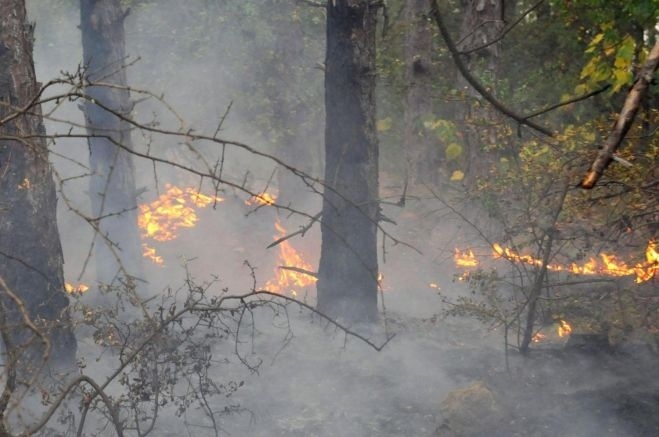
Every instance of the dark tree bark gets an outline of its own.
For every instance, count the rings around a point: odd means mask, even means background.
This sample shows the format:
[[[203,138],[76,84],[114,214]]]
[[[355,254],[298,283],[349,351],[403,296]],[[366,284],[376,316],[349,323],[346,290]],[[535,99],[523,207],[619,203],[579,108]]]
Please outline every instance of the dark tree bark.
[[[21,299],[26,311],[42,332],[50,339],[53,360],[66,365],[75,364],[76,341],[72,331],[68,311],[68,299],[64,290],[62,251],[56,221],[57,196],[48,154],[40,108],[30,104],[39,92],[32,56],[33,27],[27,22],[24,0],[0,0],[0,275],[8,289]],[[23,322],[20,307],[9,297],[6,289],[0,287],[4,308],[8,309],[7,322],[13,327],[10,338],[18,349],[31,335]],[[40,365],[38,358],[42,352],[37,345],[41,343],[37,339],[27,354],[23,354],[19,368],[24,371],[27,367]],[[18,108],[27,109],[26,113],[15,117],[9,115],[20,113]]]
[[[405,123],[404,141],[407,164],[407,172],[413,183],[421,183],[436,184],[438,180],[438,171],[441,164],[441,150],[423,124],[426,118],[432,114],[432,95],[433,81],[431,57],[432,49],[432,28],[428,19],[429,5],[427,0],[406,0],[405,11],[405,20],[407,27],[405,43],[406,82]]]
[[[133,162],[130,154],[116,145],[121,144],[128,149],[132,148],[130,125],[112,112],[128,117],[133,109],[129,93],[126,88],[124,19],[127,14],[122,10],[120,0],[80,0],[83,55],[86,77],[92,85],[86,88],[86,93],[94,100],[85,102],[84,109],[88,133],[91,137],[89,141],[91,175],[90,182],[90,197],[93,216],[101,218],[99,222],[100,233],[95,240],[95,252],[98,283],[110,284],[121,278],[128,279],[131,284],[133,278],[142,276],[142,261],[140,239],[137,224],[137,204]],[[110,86],[93,85],[102,83]]]
[[[331,316],[343,318],[351,322],[377,320],[377,217],[379,208],[378,199],[378,143],[375,131],[375,45],[377,8],[371,0],[337,0],[327,2],[327,38],[325,92],[326,122],[325,139],[325,190],[322,214],[322,244],[317,287],[319,310]]]

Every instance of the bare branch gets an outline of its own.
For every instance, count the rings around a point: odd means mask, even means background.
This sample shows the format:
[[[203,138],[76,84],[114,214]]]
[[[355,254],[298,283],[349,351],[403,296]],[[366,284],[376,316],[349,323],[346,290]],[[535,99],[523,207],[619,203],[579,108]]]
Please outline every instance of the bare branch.
[[[500,112],[516,121],[521,125],[525,125],[547,136],[553,136],[553,133],[547,129],[535,123],[530,121],[525,117],[516,113],[501,103],[488,91],[483,86],[469,71],[461,58],[461,54],[455,45],[444,22],[436,0],[430,0],[431,10],[431,14],[434,19],[458,69],[467,82],[482,96],[493,106]]]

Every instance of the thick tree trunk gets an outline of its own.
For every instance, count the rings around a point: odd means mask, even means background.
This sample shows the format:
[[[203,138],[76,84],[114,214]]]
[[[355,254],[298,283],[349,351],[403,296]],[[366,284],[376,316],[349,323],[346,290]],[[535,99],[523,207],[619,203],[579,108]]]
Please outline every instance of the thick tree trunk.
[[[24,0],[0,0],[0,275],[8,289],[21,299],[28,314],[51,342],[53,359],[62,364],[71,365],[75,363],[76,341],[72,331],[68,313],[68,299],[64,290],[62,253],[56,221],[56,199],[55,185],[49,161],[44,129],[39,106],[28,108],[29,115],[21,115],[2,124],[2,119],[28,105],[39,91],[32,58],[33,31],[27,21]],[[7,320],[14,328],[11,337],[15,346],[19,347],[32,335],[22,321],[20,309],[2,286],[0,290],[4,305],[8,309]],[[35,346],[27,354],[23,354],[21,370],[42,364],[37,360],[42,351]],[[39,340],[34,340],[32,345],[39,345]]]
[[[98,222],[100,233],[95,240],[95,252],[98,283],[109,284],[123,278],[132,283],[132,279],[143,275],[140,240],[137,224],[137,204],[133,162],[130,154],[116,145],[121,144],[128,149],[132,148],[130,125],[104,108],[127,117],[132,109],[129,93],[126,88],[124,16],[119,0],[80,0],[83,56],[87,79],[92,83],[102,83],[114,86],[88,86],[85,92],[94,100],[85,102],[84,110],[89,138],[91,176],[90,181],[90,194],[93,216],[102,219]]]
[[[325,166],[325,190],[322,214],[322,243],[318,284],[318,309],[331,316],[343,318],[351,322],[377,320],[377,229],[376,224],[378,213],[378,143],[375,131],[375,59],[376,7],[371,0],[337,0],[327,2],[327,41],[325,91],[326,95]]]
[[[432,49],[432,29],[428,19],[429,7],[427,0],[406,0],[405,13],[405,22],[407,26],[405,45],[406,80],[407,90],[406,94],[404,142],[406,154],[408,176],[415,183],[437,184],[438,180],[438,172],[441,162],[441,151],[428,130],[424,128],[423,123],[432,113],[432,87],[433,83],[431,57]]]

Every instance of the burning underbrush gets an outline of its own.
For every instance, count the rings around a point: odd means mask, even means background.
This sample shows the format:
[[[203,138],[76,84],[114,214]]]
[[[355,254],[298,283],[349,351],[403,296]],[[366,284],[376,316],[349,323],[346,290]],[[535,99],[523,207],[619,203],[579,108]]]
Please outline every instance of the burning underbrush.
[[[603,277],[635,277],[635,283],[642,283],[652,280],[659,269],[659,253],[656,240],[649,241],[645,250],[645,260],[634,263],[628,263],[615,254],[601,253],[598,258],[592,257],[587,261],[579,263],[575,262],[561,264],[552,262],[546,265],[547,270],[553,272],[562,272],[574,275],[596,276]],[[503,260],[535,267],[542,267],[543,259],[529,255],[522,255],[512,248],[504,247],[498,243],[493,243],[490,256],[482,255],[480,261],[472,249],[462,250],[455,248],[454,260],[456,267],[472,268],[480,266],[483,259],[489,258],[493,260]]]
[[[182,188],[167,183],[165,192],[152,202],[140,204],[138,222],[143,242],[143,256],[155,265],[165,266],[166,258],[172,259],[172,255],[163,257],[162,253],[176,253],[174,247],[184,247],[186,243],[167,249],[170,243],[180,239],[193,241],[200,238],[201,232],[223,236],[232,245],[236,256],[248,256],[242,249],[249,239],[242,229],[236,229],[231,225],[233,219],[228,220],[228,224],[212,225],[219,218],[210,216],[205,219],[207,223],[201,224],[201,210],[210,207],[221,211],[225,206],[226,197],[202,194],[197,187]],[[271,278],[264,282],[263,288],[275,293],[281,293],[296,297],[306,296],[311,293],[317,279],[310,259],[294,247],[293,242],[287,238],[288,232],[279,218],[272,214],[272,210],[265,210],[262,215],[255,217],[261,224],[254,223],[254,229],[258,229],[258,237],[262,234],[270,220],[274,235],[271,237],[279,243],[270,252],[276,251],[275,267]],[[242,216],[271,205],[278,199],[275,192],[262,192],[246,199],[242,203]],[[241,206],[241,201],[232,201],[231,213]],[[228,214],[220,214],[220,220],[226,220]],[[256,241],[263,247],[263,241]],[[200,225],[202,230],[195,231]],[[242,240],[232,238],[234,235]]]

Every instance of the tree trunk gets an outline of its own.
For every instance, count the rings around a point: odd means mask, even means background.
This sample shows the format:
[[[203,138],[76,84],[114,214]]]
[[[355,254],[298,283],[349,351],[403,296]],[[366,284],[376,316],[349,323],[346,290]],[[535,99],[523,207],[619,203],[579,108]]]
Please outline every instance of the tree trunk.
[[[441,156],[440,149],[428,130],[424,128],[423,124],[432,114],[432,86],[433,82],[431,58],[432,48],[432,30],[428,19],[429,5],[427,0],[406,0],[405,13],[405,22],[407,26],[405,45],[405,59],[406,69],[405,76],[407,88],[406,93],[404,142],[407,162],[406,166],[407,172],[413,183],[421,183],[434,184],[438,183],[438,172],[441,162]]]
[[[474,51],[467,55],[466,66],[475,76],[481,78],[481,83],[492,84],[496,83],[498,66],[500,55],[500,42],[478,49],[497,38],[504,26],[503,15],[503,0],[467,0],[462,2],[463,10],[463,20],[461,26],[459,49],[463,52]],[[484,149],[490,145],[495,146],[497,137],[494,125],[498,120],[498,115],[492,107],[483,101],[481,96],[467,84],[460,74],[457,81],[463,89],[467,90],[468,103],[463,116],[465,124],[465,139],[466,147],[464,151],[462,169],[465,174],[465,182],[469,185],[473,185],[479,177],[487,176],[489,168],[497,159],[497,152],[483,153]]]
[[[21,115],[0,124],[0,275],[9,290],[19,297],[25,307],[27,313],[51,342],[53,362],[68,365],[75,364],[76,344],[68,313],[68,299],[64,290],[63,259],[56,219],[57,197],[47,149],[40,107],[36,106],[28,108],[29,115]],[[0,0],[0,120],[29,104],[39,91],[32,56],[33,27],[27,23],[24,0]],[[15,345],[24,344],[30,335],[27,326],[23,323],[20,308],[10,297],[3,285],[0,290],[9,323],[15,327],[10,337]],[[36,346],[23,356],[21,369],[42,364],[37,360],[42,351]],[[36,340],[32,343],[37,346],[40,341]]]
[[[303,136],[303,125],[309,121],[310,109],[304,104],[301,86],[300,60],[304,58],[304,34],[298,20],[291,20],[292,16],[296,15],[298,6],[291,2],[272,2],[276,4],[266,3],[268,8],[278,8],[277,15],[273,20],[274,51],[267,73],[273,86],[266,86],[265,91],[272,108],[274,141],[277,148],[277,157],[301,171],[311,175],[312,169],[312,157],[310,145]],[[300,178],[283,168],[279,168],[277,175],[279,191],[278,202],[284,205],[294,204],[298,205],[302,202],[306,188]]]
[[[372,0],[337,0],[327,2],[327,38],[325,92],[326,124],[325,135],[325,190],[322,213],[322,243],[317,288],[319,310],[331,316],[343,318],[350,322],[377,320],[377,219],[379,207],[378,198],[378,143],[375,131],[375,47],[377,6],[371,6]]]
[[[143,268],[139,234],[137,226],[137,203],[133,162],[131,154],[116,145],[120,144],[127,149],[132,149],[130,125],[104,108],[126,117],[130,115],[132,108],[129,93],[126,87],[124,16],[119,0],[80,0],[83,56],[87,79],[92,83],[105,83],[113,86],[87,86],[86,93],[94,100],[85,102],[84,109],[89,140],[91,176],[90,181],[90,197],[93,217],[102,219],[98,222],[99,231],[95,240],[97,279],[100,284],[110,284],[122,278],[133,284],[133,278],[143,276]]]

